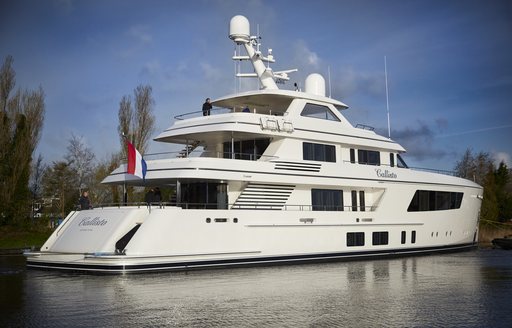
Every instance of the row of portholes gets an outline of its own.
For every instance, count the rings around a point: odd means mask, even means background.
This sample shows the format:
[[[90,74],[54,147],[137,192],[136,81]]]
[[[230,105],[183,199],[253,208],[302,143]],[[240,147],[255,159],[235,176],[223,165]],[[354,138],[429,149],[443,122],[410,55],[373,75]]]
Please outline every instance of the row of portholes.
[[[446,231],[445,234],[446,238],[448,236],[450,236],[452,235],[452,231]],[[435,232],[435,237],[438,237],[439,236],[439,232]],[[434,232],[431,232],[431,237],[434,237]]]
[[[216,218],[215,217],[214,222],[219,223],[225,223],[229,221],[229,219],[227,218]],[[211,218],[206,218],[206,223],[210,223],[212,222]],[[238,218],[233,218],[233,223],[238,223]]]

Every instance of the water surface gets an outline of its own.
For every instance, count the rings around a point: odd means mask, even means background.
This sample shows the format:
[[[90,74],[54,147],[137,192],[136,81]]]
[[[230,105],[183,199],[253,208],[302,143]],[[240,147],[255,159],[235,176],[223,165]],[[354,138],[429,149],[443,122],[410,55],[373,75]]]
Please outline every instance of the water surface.
[[[123,275],[93,275],[34,270],[26,270],[23,256],[0,256],[0,327],[131,327],[154,326],[292,327],[512,327],[512,251],[486,249],[461,253],[392,259],[300,265]]]

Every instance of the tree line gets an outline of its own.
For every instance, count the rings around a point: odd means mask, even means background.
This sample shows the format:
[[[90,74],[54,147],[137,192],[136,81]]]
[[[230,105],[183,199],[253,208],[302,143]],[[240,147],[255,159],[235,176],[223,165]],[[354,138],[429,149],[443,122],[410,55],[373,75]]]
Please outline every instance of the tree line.
[[[154,130],[155,119],[153,114],[154,102],[151,85],[138,85],[133,92],[133,97],[128,95],[122,97],[119,106],[118,116],[119,120],[118,130],[120,143],[119,151],[102,160],[97,159],[93,151],[87,144],[83,137],[72,134],[69,138],[65,156],[61,159],[47,165],[41,155],[34,159],[34,151],[40,139],[43,126],[45,110],[44,93],[41,87],[33,91],[19,89],[15,91],[15,73],[12,56],[7,56],[0,70],[0,225],[22,226],[37,216],[64,217],[77,206],[77,201],[84,190],[89,190],[93,203],[119,203],[123,197],[118,186],[104,186],[100,182],[122,163],[126,157],[126,137],[143,154],[147,148],[149,140]],[[129,188],[128,192],[132,195],[133,189]]]
[[[496,167],[489,153],[485,152],[474,153],[469,147],[460,160],[455,165],[455,171],[456,175],[474,181],[484,187],[483,197],[480,214],[481,223],[486,224],[492,224],[498,222],[504,222],[512,220],[512,186],[511,171],[503,161]]]

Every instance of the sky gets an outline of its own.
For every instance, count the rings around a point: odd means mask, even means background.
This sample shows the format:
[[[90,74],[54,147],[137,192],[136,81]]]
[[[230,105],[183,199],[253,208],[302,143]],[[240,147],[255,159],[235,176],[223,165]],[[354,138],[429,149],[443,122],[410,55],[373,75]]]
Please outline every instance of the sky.
[[[0,60],[13,55],[17,89],[35,89],[41,86],[45,93],[46,114],[42,136],[36,152],[48,163],[63,159],[71,135],[79,136],[93,151],[99,161],[120,150],[117,132],[119,101],[141,84],[149,84],[153,89],[156,128],[154,137],[170,126],[175,115],[199,110],[206,97],[218,98],[235,92],[234,64],[231,58],[236,47],[228,37],[229,20],[237,14],[245,15],[251,23],[251,34],[261,34],[262,49],[272,48],[276,63],[271,66],[276,70],[299,68],[285,87],[291,89],[295,81],[302,86],[308,73],[319,73],[331,81],[326,93],[350,106],[343,113],[353,125],[360,123],[372,126],[381,134],[388,136],[384,63],[386,57],[391,137],[407,149],[405,158],[410,166],[452,170],[456,162],[469,147],[474,152],[486,151],[498,162],[502,160],[512,168],[512,1],[432,0],[383,1],[301,0],[134,1],[130,0],[77,1],[69,0],[0,0]],[[181,147],[151,141],[148,152],[171,151]],[[247,89],[252,83],[243,83]]]

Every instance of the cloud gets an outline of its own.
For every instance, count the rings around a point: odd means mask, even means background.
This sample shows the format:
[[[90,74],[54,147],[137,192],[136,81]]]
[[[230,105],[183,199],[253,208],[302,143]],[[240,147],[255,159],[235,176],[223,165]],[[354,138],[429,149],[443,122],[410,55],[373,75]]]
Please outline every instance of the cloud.
[[[153,60],[144,64],[139,74],[142,76],[156,77],[159,76],[162,71],[162,69],[159,61],[157,60]]]
[[[510,168],[512,163],[510,154],[509,154],[505,152],[494,152],[492,155],[494,162],[496,166],[499,166],[500,163],[503,162]]]
[[[356,71],[350,67],[349,68],[343,69],[336,74],[335,73],[336,78],[333,82],[333,95],[337,98],[344,98],[358,94],[369,95],[377,97],[382,97],[385,93],[385,80],[383,72],[372,72]]]
[[[297,66],[302,67],[307,67],[316,70],[322,65],[322,61],[316,52],[311,51],[304,40],[297,40],[293,46],[295,57],[293,61]]]
[[[140,25],[135,25],[130,27],[127,33],[130,37],[134,38],[138,43],[143,44],[151,44],[153,39],[152,36],[148,31],[149,30],[148,26]]]
[[[425,123],[418,120],[418,127],[407,127],[402,130],[393,130],[391,134],[393,138],[399,142],[407,151],[408,156],[420,161],[427,159],[440,159],[451,154],[451,153],[441,149],[436,148],[434,144],[434,139],[435,133],[432,128]]]

